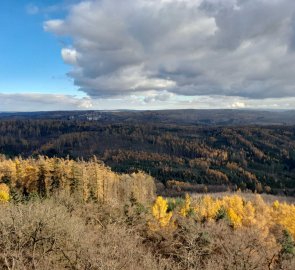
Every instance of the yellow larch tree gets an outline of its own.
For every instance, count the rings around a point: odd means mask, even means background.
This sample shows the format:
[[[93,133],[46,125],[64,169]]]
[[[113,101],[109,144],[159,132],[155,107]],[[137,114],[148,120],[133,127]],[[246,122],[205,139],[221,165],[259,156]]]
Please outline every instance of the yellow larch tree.
[[[217,199],[215,199],[208,195],[205,195],[205,196],[198,200],[194,206],[194,210],[196,217],[197,220],[200,221],[211,221],[215,219],[219,210],[221,207],[221,201]]]
[[[175,226],[174,225],[172,221],[172,217],[173,213],[171,212],[167,212],[168,208],[168,201],[161,196],[158,196],[153,206],[152,207],[152,213],[153,219],[149,224],[149,228],[154,231],[160,230],[164,228],[167,229],[171,229]]]
[[[276,200],[273,204],[272,209],[272,217],[275,222],[276,223],[282,226],[291,233],[291,234],[295,239],[295,205],[289,204],[285,203],[287,202],[280,203]]]
[[[6,184],[2,183],[0,185],[0,203],[4,203],[9,201],[10,199],[10,190],[8,186]]]
[[[191,209],[191,198],[189,194],[187,193],[186,192],[184,204],[182,208],[180,210],[180,214],[185,217],[190,213]]]

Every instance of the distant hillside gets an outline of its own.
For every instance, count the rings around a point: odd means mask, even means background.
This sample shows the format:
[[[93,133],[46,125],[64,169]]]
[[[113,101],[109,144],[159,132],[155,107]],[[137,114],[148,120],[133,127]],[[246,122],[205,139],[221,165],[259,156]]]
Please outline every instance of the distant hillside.
[[[130,173],[141,169],[165,184],[170,180],[184,181],[207,186],[211,185],[222,187],[219,191],[227,188],[249,190],[260,192],[281,193],[295,195],[295,126],[270,125],[216,126],[191,125],[160,123],[155,120],[144,121],[136,123],[133,117],[129,120],[116,122],[106,120],[102,121],[63,120],[47,119],[7,119],[0,121],[0,152],[11,157],[21,155],[25,157],[29,156],[46,155],[50,157],[65,157],[90,159],[94,155],[103,161],[115,171]],[[136,112],[141,115],[145,112]]]
[[[157,123],[189,125],[204,125],[208,126],[215,125],[229,126],[242,125],[291,125],[295,124],[295,110],[289,111],[265,111],[243,110],[172,110],[150,111],[130,111],[127,110],[123,111],[65,111],[43,112],[11,113],[0,113],[0,119],[43,119],[72,120],[95,121],[102,123]]]

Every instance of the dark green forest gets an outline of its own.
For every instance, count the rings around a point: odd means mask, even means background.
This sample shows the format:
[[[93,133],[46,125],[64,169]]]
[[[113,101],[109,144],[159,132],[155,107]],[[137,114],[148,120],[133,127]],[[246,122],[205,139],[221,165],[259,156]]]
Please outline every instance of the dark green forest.
[[[247,190],[280,194],[294,195],[295,185],[295,126],[291,125],[240,125],[230,126],[204,125],[160,123],[156,121],[135,122],[127,121],[123,123],[108,121],[94,121],[75,119],[38,119],[14,118],[9,117],[0,121],[0,152],[8,157],[21,156],[25,157],[43,155],[51,157],[67,157],[87,160],[94,156],[102,160],[115,171],[129,173],[134,171],[143,170],[165,184],[170,180],[174,180],[210,186]]]

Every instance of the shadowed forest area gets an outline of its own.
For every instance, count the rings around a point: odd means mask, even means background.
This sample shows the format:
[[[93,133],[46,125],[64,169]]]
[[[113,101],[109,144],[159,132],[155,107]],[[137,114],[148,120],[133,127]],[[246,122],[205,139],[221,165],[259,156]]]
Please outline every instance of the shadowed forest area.
[[[113,171],[128,173],[139,171],[144,171],[157,179],[167,187],[167,183],[188,182],[191,186],[192,191],[200,192],[204,191],[246,190],[276,194],[294,195],[295,189],[295,127],[283,125],[206,125],[193,125],[188,121],[183,123],[172,113],[170,118],[165,113],[141,113],[131,112],[109,113],[59,113],[55,112],[52,117],[62,119],[41,119],[51,114],[35,114],[35,120],[30,120],[23,116],[6,115],[0,122],[0,152],[9,157],[14,157],[20,155],[24,157],[43,155],[51,157],[76,158],[88,160],[95,156],[111,167]],[[212,115],[209,122],[220,123],[223,117],[229,116],[228,112],[220,116]],[[247,113],[240,121],[255,121]],[[170,120],[165,123],[167,116]],[[188,115],[184,114],[183,119]]]

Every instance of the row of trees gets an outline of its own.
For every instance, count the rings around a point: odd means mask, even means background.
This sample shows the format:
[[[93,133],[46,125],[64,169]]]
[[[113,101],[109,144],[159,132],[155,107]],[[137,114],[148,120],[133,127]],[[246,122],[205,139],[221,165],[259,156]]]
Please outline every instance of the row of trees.
[[[13,192],[20,193],[26,196],[37,194],[42,197],[48,197],[53,194],[62,192],[71,195],[76,195],[85,201],[93,200],[98,201],[112,203],[121,203],[129,200],[132,195],[140,202],[152,200],[155,193],[154,181],[152,177],[141,172],[130,174],[117,174],[113,172],[101,162],[94,158],[87,162],[82,160],[75,161],[70,159],[56,158],[49,158],[41,155],[37,158],[21,159],[23,158],[6,159],[3,155],[0,159],[0,182],[7,184]]]
[[[246,199],[242,193],[238,194],[221,197],[204,196],[194,197],[187,195],[184,200],[158,197],[153,205],[148,226],[152,235],[154,234],[162,236],[162,243],[159,237],[155,238],[160,242],[157,247],[174,258],[181,263],[185,260],[185,269],[287,269],[294,269],[295,263],[295,205],[277,201],[266,203],[259,194]]]
[[[207,195],[197,198],[192,198],[187,193],[183,202],[175,199],[165,199],[160,196],[157,198],[152,209],[152,213],[156,222],[158,222],[158,227],[153,227],[159,229],[167,227],[167,229],[173,229],[178,215],[185,217],[190,217],[194,219],[198,222],[217,222],[222,219],[225,219],[232,228],[236,229],[244,227],[256,227],[263,231],[266,236],[270,234],[276,226],[280,226],[282,229],[288,231],[295,239],[295,205],[284,202],[275,201],[271,204],[266,203],[261,196],[257,195],[251,200],[246,200],[239,194],[215,198],[209,195]]]

